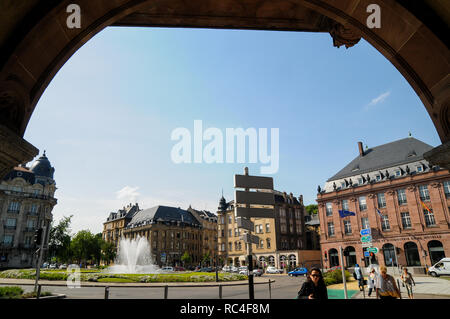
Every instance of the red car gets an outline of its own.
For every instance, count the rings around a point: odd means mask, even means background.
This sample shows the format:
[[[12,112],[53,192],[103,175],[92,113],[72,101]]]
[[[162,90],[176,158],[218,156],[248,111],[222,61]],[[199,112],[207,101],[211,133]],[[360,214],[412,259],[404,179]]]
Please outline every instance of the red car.
[[[186,269],[180,266],[175,266],[174,269],[176,271],[185,271]]]

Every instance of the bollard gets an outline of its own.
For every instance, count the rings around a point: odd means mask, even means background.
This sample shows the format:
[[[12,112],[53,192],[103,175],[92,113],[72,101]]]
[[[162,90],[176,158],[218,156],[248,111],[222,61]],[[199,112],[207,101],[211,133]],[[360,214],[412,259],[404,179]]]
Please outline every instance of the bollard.
[[[222,299],[222,285],[219,285],[219,299]]]
[[[41,290],[41,286],[39,283],[36,296],[36,299],[39,299],[40,298]]]
[[[168,299],[168,285],[166,285],[164,289],[164,299]]]
[[[105,288],[105,294],[104,298],[105,300],[109,298],[109,288],[107,285]]]
[[[271,279],[269,279],[269,299],[271,299]]]

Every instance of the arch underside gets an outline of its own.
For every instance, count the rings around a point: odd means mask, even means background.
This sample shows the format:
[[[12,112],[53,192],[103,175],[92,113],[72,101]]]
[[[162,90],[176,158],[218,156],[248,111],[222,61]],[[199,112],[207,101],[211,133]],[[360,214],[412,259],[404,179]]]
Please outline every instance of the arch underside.
[[[421,99],[433,122],[443,144],[429,154],[430,160],[444,167],[450,167],[450,107],[449,52],[443,37],[442,24],[431,25],[425,18],[418,18],[413,5],[404,1],[382,0],[350,0],[346,1],[326,0],[205,0],[201,1],[167,0],[78,0],[81,11],[81,28],[68,28],[66,7],[73,1],[49,1],[44,4],[32,0],[19,4],[15,2],[2,8],[5,18],[0,23],[0,120],[0,175],[4,175],[15,165],[29,161],[37,154],[38,150],[22,139],[33,110],[45,89],[56,73],[73,53],[96,34],[108,26],[127,26],[207,28],[317,32],[326,32],[330,34],[330,45],[350,47],[356,45],[361,37],[365,39],[384,55],[402,74]],[[377,3],[381,9],[381,29],[367,27],[367,5]],[[444,1],[433,1],[435,12],[441,12],[439,4],[448,10],[450,5]],[[448,28],[446,16],[439,20]]]

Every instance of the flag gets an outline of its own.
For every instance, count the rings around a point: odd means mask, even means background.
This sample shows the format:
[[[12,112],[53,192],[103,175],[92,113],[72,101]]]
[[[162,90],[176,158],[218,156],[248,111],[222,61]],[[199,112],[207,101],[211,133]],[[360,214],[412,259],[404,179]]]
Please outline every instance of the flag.
[[[431,211],[425,204],[422,200],[420,200],[422,204],[422,205],[431,215]]]
[[[352,212],[345,210],[339,210],[339,214],[341,218],[343,218],[349,216],[354,216],[357,215],[353,212]]]
[[[377,212],[380,217],[383,218],[384,217],[379,210],[380,209],[376,209]]]

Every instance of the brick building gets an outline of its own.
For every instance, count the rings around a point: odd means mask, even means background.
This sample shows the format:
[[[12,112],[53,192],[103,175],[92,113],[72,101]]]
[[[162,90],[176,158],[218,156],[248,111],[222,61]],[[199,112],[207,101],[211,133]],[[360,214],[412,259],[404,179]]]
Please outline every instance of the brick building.
[[[364,150],[361,142],[358,143],[359,155],[340,171],[326,182],[323,191],[319,185],[317,199],[319,210],[321,237],[321,249],[325,268],[339,265],[339,246],[344,250],[344,266],[350,267],[357,263],[367,266],[371,263],[389,266],[406,265],[420,271],[444,257],[450,255],[450,176],[449,171],[430,165],[423,157],[423,153],[433,148],[414,138],[411,137]],[[360,230],[371,228],[372,238],[372,246],[378,248],[379,252],[370,257],[365,257],[363,252],[368,250],[361,242]],[[339,210],[354,212],[355,216],[340,217]]]

